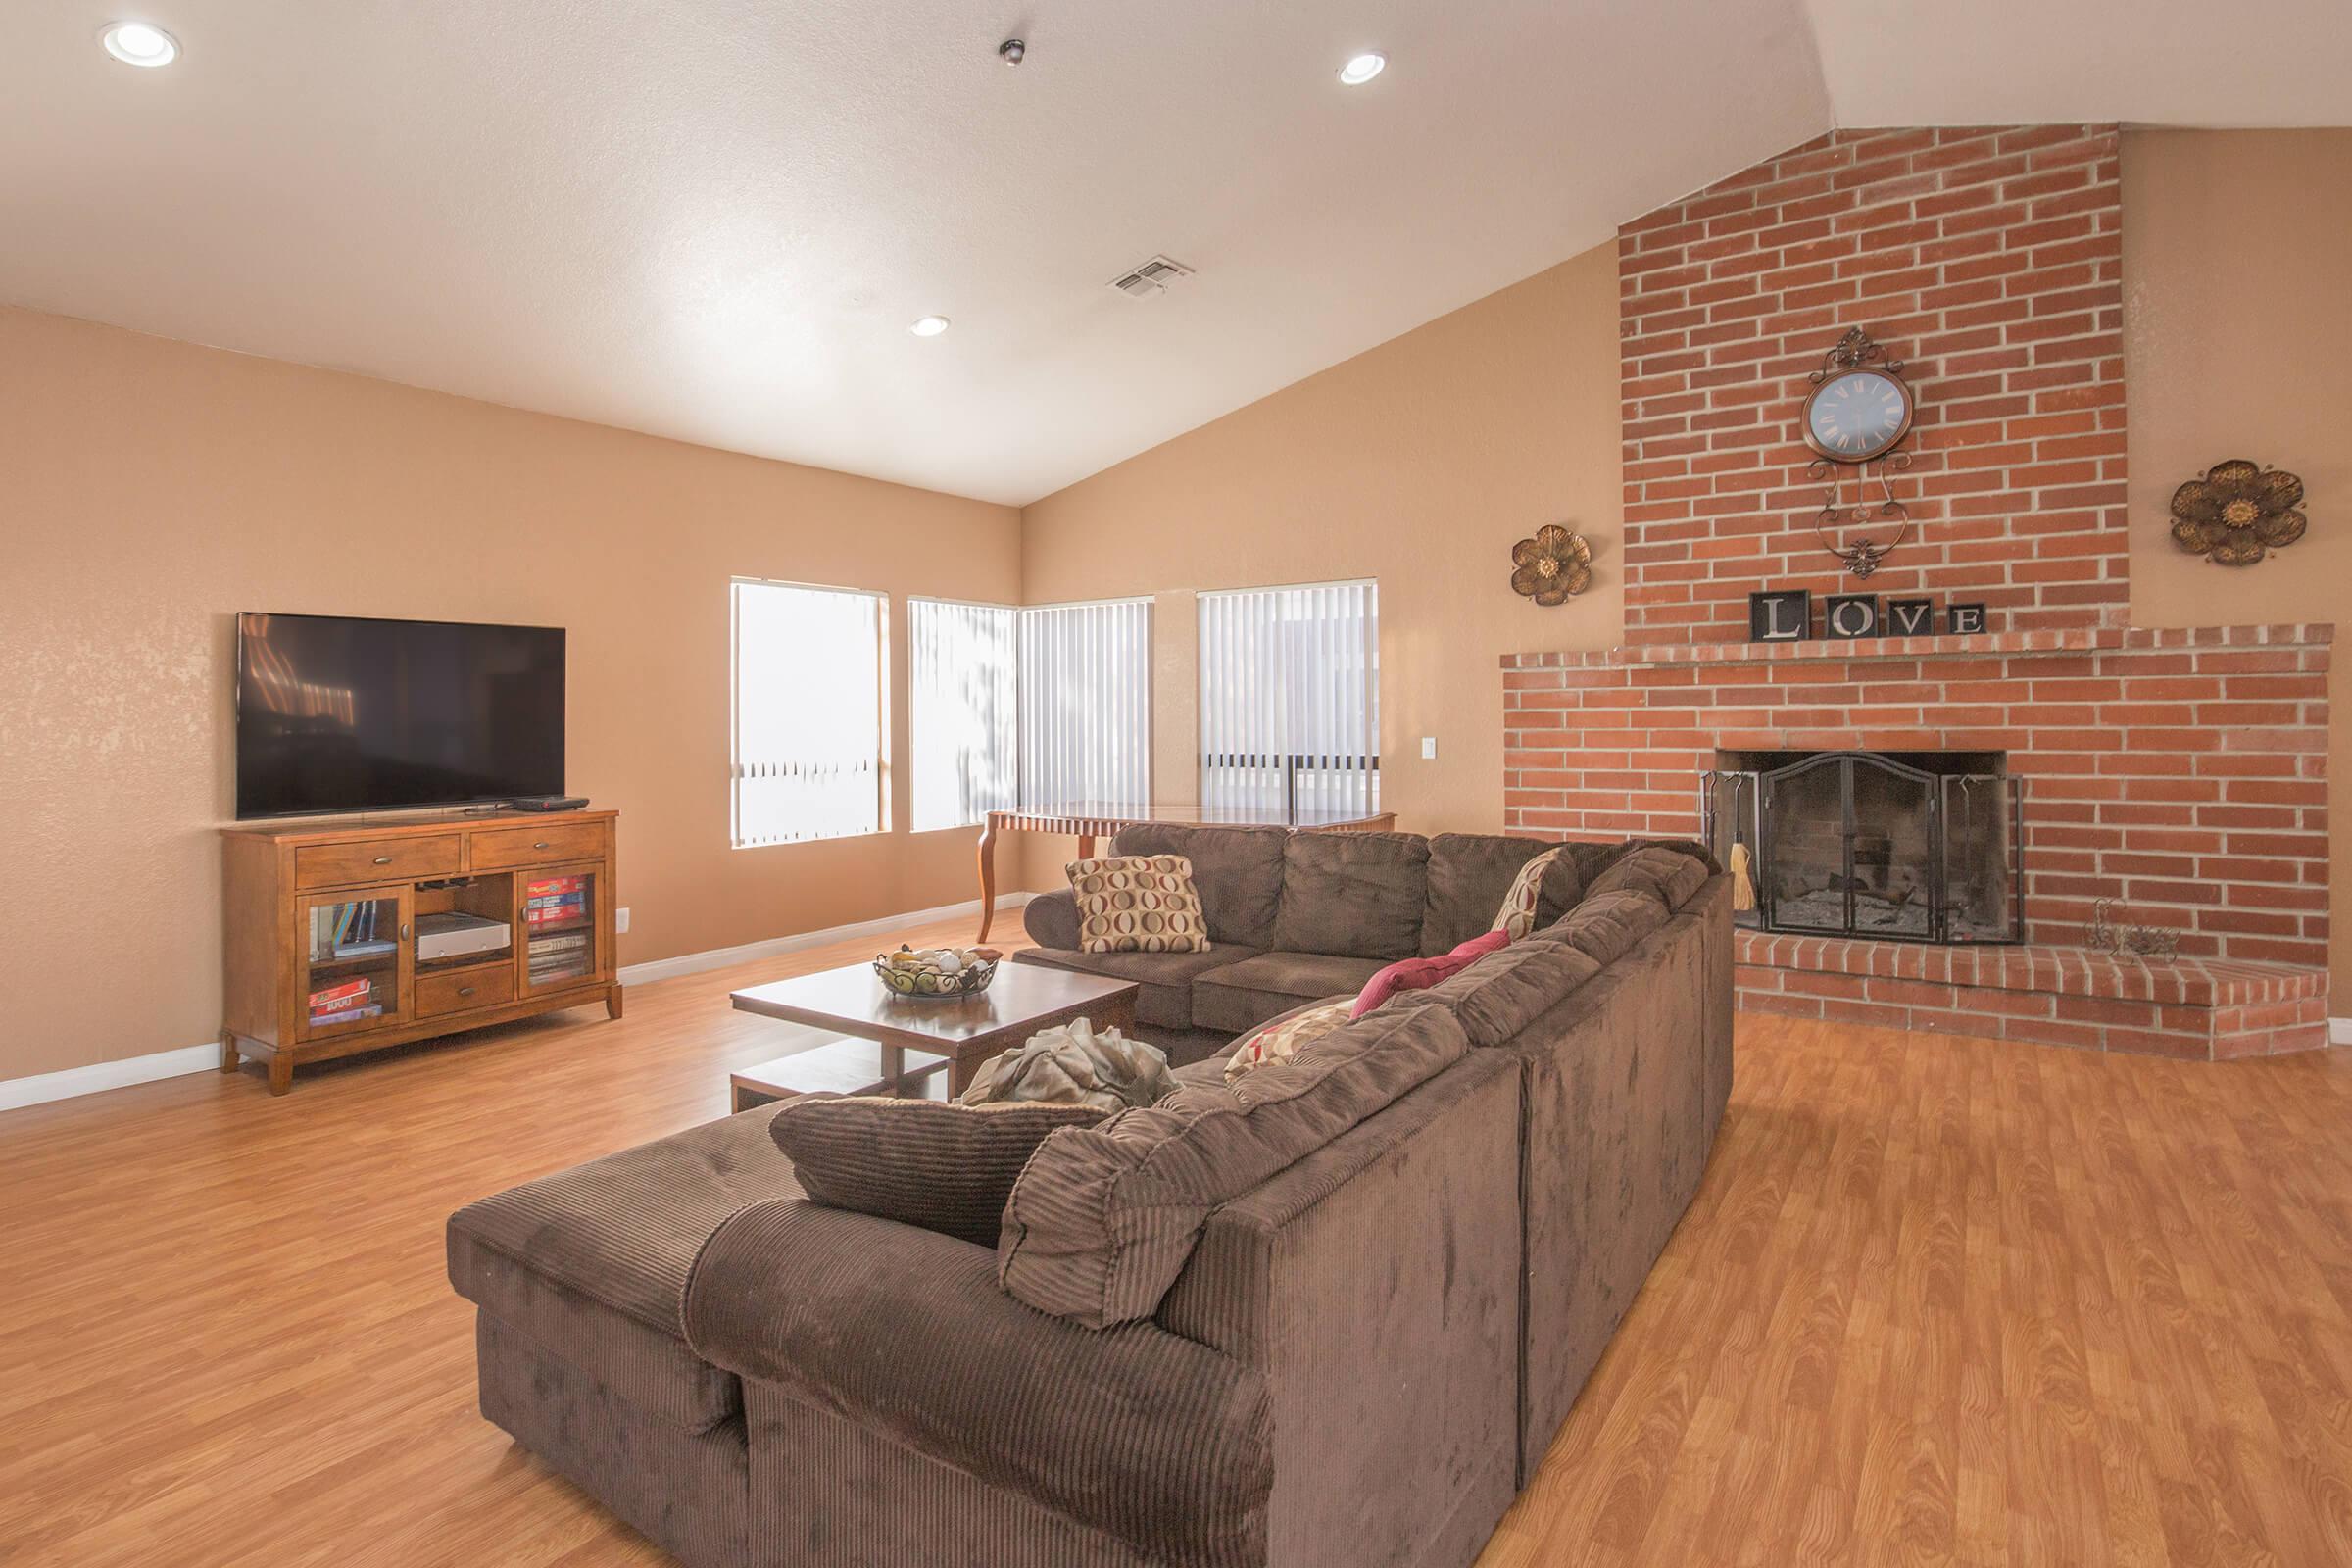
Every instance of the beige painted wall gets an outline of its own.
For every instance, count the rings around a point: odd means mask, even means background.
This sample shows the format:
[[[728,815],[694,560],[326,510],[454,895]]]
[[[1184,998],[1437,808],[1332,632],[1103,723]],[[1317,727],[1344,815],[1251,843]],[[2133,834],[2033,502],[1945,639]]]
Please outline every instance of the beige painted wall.
[[[1025,508],[1024,581],[1032,601],[1156,593],[1157,794],[1162,802],[1196,801],[1195,590],[1368,577],[1380,581],[1383,800],[1412,831],[1499,830],[1502,811],[1502,721],[1497,658],[1507,651],[1607,647],[1622,639],[1615,244],[1603,245]],[[1562,608],[1543,610],[1508,589],[1510,545],[1550,521],[1582,532],[1595,548],[1595,587]],[[1060,886],[1066,841],[1031,845],[1027,886]],[[1421,760],[1420,737],[1437,737],[1437,760]]]
[[[2132,514],[2132,607],[2134,621],[2150,625],[2352,621],[2352,129],[2304,131],[2147,131],[2126,134],[2122,158]],[[2239,456],[2298,472],[2307,482],[2312,532],[2292,549],[2248,568],[2223,568],[2179,551],[2170,541],[2166,509],[2173,489],[2210,465]],[[2338,643],[2330,683],[2332,1012],[2352,1016],[2352,644]]]
[[[201,1043],[219,1030],[218,825],[229,815],[232,612],[251,609],[562,624],[569,629],[569,785],[620,812],[620,895],[634,915],[621,959],[636,962],[973,898],[969,833],[884,836],[735,852],[728,847],[728,580],[731,573],[1010,601],[1020,590],[1016,511],[18,311],[0,310],[0,1080]],[[895,670],[904,671],[904,615],[894,601]],[[893,756],[906,757],[902,677]]]

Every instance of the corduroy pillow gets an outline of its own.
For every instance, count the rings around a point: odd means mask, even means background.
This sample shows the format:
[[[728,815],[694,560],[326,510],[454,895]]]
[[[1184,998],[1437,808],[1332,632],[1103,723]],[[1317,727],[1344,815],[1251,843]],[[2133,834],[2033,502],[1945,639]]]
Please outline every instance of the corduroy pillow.
[[[1183,953],[1207,951],[1210,944],[1189,858],[1178,854],[1106,858],[1074,861],[1066,866],[1079,917],[1079,952]]]
[[[997,1247],[1006,1198],[1034,1150],[1057,1128],[1094,1126],[1106,1112],[1091,1106],[1006,1101],[974,1105],[886,1097],[812,1095],[789,1102],[771,1121],[770,1138],[791,1160],[804,1193],[817,1203],[907,1224],[991,1248]]]

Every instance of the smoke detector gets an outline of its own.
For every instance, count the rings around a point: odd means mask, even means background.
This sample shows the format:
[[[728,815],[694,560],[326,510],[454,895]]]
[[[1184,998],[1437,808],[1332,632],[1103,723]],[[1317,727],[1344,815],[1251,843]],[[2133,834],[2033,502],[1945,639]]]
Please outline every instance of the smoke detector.
[[[1177,280],[1192,275],[1194,270],[1163,256],[1156,256],[1112,281],[1110,286],[1135,298],[1151,298],[1164,291]]]

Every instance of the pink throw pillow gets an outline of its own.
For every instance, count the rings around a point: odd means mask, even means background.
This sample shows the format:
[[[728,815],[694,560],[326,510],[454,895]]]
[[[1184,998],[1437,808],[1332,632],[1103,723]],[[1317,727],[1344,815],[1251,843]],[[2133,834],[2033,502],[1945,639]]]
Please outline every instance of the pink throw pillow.
[[[1465,968],[1482,956],[1507,946],[1509,933],[1497,928],[1466,941],[1447,954],[1439,956],[1401,960],[1377,971],[1366,984],[1350,1009],[1350,1019],[1360,1018],[1400,992],[1430,988]]]

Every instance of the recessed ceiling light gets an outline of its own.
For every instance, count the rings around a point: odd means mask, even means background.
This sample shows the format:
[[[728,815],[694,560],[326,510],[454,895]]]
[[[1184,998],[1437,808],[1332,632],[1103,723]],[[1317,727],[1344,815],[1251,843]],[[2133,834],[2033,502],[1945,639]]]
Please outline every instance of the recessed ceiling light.
[[[948,330],[951,323],[947,318],[936,315],[922,317],[912,324],[910,329],[914,335],[925,338],[938,336]]]
[[[135,67],[157,68],[169,65],[178,57],[180,50],[178,42],[172,34],[152,24],[136,22],[119,22],[108,24],[101,32],[101,41],[107,52],[117,60]]]
[[[1339,79],[1346,85],[1359,85],[1370,81],[1384,71],[1387,64],[1385,55],[1378,52],[1364,52],[1349,59],[1339,71]]]

